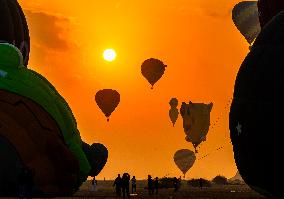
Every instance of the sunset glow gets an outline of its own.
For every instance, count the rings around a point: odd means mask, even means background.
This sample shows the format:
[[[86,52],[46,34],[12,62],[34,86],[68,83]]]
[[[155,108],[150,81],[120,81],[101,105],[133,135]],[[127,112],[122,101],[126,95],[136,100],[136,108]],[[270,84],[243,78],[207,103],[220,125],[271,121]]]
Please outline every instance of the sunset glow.
[[[83,0],[79,1],[61,0],[18,0],[23,8],[29,24],[31,43],[29,67],[41,74],[53,84],[57,90],[67,101],[76,119],[81,138],[89,144],[96,143],[103,143],[108,149],[109,154],[107,164],[96,179],[113,179],[118,174],[126,171],[140,179],[146,179],[148,174],[160,177],[167,175],[172,176],[178,176],[182,175],[172,159],[177,150],[186,149],[194,150],[192,144],[186,141],[180,115],[177,120],[174,128],[169,117],[170,106],[169,101],[173,98],[178,98],[178,110],[182,102],[213,103],[211,114],[211,124],[205,142],[201,143],[197,155],[196,162],[187,173],[186,178],[204,178],[211,179],[219,174],[229,177],[234,176],[237,170],[234,158],[229,132],[229,111],[236,76],[242,62],[249,50],[249,46],[232,22],[231,11],[237,0],[210,0],[205,1],[195,0],[157,0],[133,1],[129,0],[121,1],[97,1]],[[95,102],[95,97],[96,92],[103,89],[116,89],[120,94],[120,103],[112,114],[110,122],[106,122],[106,118]],[[162,78],[155,84],[155,88],[151,90],[149,84],[141,73],[141,65],[143,61],[152,57],[161,59],[168,66]]]
[[[103,54],[104,59],[109,62],[111,62],[115,60],[116,56],[116,52],[112,49],[106,49]]]

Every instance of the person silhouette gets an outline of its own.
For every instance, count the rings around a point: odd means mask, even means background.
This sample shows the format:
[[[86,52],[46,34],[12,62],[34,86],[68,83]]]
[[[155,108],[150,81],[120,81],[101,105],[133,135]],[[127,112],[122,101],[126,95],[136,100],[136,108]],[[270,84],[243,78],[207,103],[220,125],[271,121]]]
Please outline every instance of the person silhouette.
[[[94,176],[92,180],[91,191],[96,191],[96,185],[97,185],[95,177]]]
[[[116,195],[117,197],[121,197],[121,193],[122,179],[120,176],[120,175],[119,173],[113,184],[113,188],[115,186],[116,191]]]
[[[148,175],[148,191],[149,195],[152,195],[153,193],[153,187],[154,189],[153,185],[153,181],[151,175]]]
[[[130,198],[129,187],[130,175],[128,173],[124,173],[122,177],[122,187],[123,199],[125,199],[126,196],[126,194],[128,199]]]
[[[158,194],[159,183],[158,178],[157,176],[154,181],[154,185],[155,193]]]
[[[203,187],[203,181],[201,177],[199,180],[199,186],[201,190]]]
[[[131,178],[132,190],[132,195],[135,191],[136,193],[136,179],[134,175],[132,179]]]

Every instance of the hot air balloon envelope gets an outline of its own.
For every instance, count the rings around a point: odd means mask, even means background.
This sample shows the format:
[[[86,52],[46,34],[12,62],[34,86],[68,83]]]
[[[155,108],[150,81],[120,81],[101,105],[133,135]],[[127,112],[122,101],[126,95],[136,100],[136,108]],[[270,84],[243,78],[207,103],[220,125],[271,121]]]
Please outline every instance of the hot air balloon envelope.
[[[97,104],[102,111],[108,119],[112,113],[118,105],[120,101],[120,95],[116,90],[108,89],[104,89],[97,92],[95,98]]]
[[[187,137],[186,139],[192,143],[195,148],[203,141],[206,139],[206,136],[208,132],[210,124],[210,114],[213,104],[214,103],[207,104],[199,103],[195,103],[189,102],[189,104],[187,104],[183,102],[181,107],[180,110],[180,114],[182,115],[183,121],[183,125],[184,131]]]
[[[243,1],[235,5],[235,6],[232,11],[232,18],[234,23],[237,28],[245,38],[250,45],[255,39],[259,33],[260,31],[259,16],[258,12],[257,3],[256,1]]]
[[[175,153],[173,158],[174,158],[175,163],[177,166],[182,172],[185,175],[187,172],[193,165],[196,159],[195,153],[193,151],[186,149],[182,149],[180,150],[179,150]]]
[[[152,86],[163,76],[165,69],[166,65],[161,61],[157,59],[153,58],[151,58],[144,61],[141,66],[141,72],[142,74]]]

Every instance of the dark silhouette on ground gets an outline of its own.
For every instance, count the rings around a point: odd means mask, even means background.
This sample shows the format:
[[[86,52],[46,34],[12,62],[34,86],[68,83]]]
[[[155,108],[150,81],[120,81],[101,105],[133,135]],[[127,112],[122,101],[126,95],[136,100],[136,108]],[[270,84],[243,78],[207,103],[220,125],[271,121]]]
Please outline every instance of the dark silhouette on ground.
[[[116,196],[120,197],[121,195],[122,184],[122,180],[120,174],[118,174],[118,175],[113,184],[113,185],[115,188],[116,192]]]
[[[153,180],[151,176],[152,175],[148,175],[148,181],[147,179],[148,185],[148,191],[149,195],[152,195],[154,192],[154,187]]]
[[[154,181],[154,185],[155,193],[158,194],[159,185],[159,181],[157,176]]]
[[[127,198],[126,197],[126,195],[128,199],[130,198],[129,188],[131,187],[129,187],[130,175],[128,173],[124,173],[122,177],[122,187],[123,199]]]
[[[136,179],[134,175],[131,180],[132,190],[132,194],[136,192]]]

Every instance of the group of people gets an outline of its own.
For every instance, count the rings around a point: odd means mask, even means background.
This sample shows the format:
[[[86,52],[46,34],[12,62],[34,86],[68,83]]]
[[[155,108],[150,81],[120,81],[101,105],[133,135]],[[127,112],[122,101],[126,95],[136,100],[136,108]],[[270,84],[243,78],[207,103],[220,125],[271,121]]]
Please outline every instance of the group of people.
[[[130,198],[129,187],[130,189],[130,175],[128,173],[124,173],[121,178],[120,174],[119,173],[113,184],[116,190],[116,195],[119,197],[121,197],[121,193],[122,191],[123,199],[125,199],[127,195],[127,198]],[[136,179],[134,175],[131,180],[132,188],[132,193],[136,192]]]
[[[148,191],[149,195],[150,195],[154,194],[154,190],[157,195],[158,193],[159,184],[158,177],[154,178],[156,179],[152,179],[151,175],[148,175]]]

